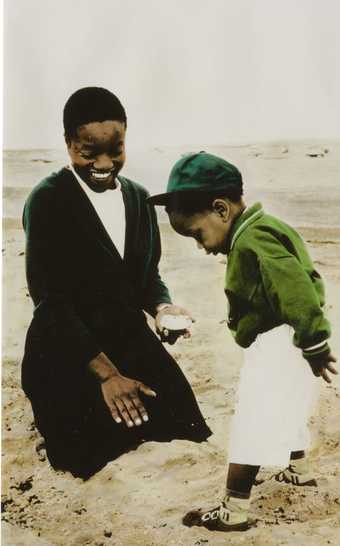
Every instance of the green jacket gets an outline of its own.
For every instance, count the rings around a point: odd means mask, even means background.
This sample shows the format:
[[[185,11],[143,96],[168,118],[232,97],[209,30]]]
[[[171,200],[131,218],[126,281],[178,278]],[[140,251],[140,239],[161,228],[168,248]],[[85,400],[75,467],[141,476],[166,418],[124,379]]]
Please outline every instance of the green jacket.
[[[283,324],[289,324],[294,330],[293,343],[302,350],[303,356],[309,361],[322,353],[329,352],[327,341],[330,335],[330,325],[323,312],[325,297],[323,281],[314,266],[301,237],[294,229],[278,219],[265,213],[260,203],[256,203],[237,218],[229,235],[227,251],[228,257],[225,285],[225,290],[229,303],[228,325],[238,344],[243,347],[249,347],[259,334]]]

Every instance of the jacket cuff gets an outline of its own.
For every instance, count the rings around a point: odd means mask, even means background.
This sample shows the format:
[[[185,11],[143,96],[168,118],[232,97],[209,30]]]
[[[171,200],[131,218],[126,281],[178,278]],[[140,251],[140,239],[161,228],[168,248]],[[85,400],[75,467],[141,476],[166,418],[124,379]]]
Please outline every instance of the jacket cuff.
[[[302,353],[303,357],[307,360],[313,371],[314,375],[319,376],[321,370],[324,366],[324,360],[330,353],[330,348],[326,340],[324,343],[314,348],[310,349],[303,349]]]
[[[146,312],[150,314],[153,318],[155,318],[158,312],[157,308],[164,305],[164,308],[168,306],[173,304],[171,299],[169,298],[171,297],[164,296],[161,301],[150,303],[146,306],[143,307]]]
[[[323,355],[327,356],[330,352],[330,348],[327,342],[328,341],[324,341],[312,347],[302,349],[302,353],[304,358],[308,360],[312,359],[313,361],[313,357],[318,357],[322,355]]]
[[[155,314],[157,314],[161,311],[171,306],[173,304],[169,303],[166,303],[165,302],[157,304],[155,310]]]

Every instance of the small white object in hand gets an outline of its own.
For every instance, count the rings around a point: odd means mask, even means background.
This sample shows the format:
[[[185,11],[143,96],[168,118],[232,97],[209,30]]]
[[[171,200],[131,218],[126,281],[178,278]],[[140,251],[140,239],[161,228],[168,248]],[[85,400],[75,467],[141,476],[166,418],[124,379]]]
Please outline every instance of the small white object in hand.
[[[161,327],[166,329],[169,330],[185,330],[191,326],[192,322],[192,321],[188,316],[182,315],[177,315],[165,314],[161,319]]]

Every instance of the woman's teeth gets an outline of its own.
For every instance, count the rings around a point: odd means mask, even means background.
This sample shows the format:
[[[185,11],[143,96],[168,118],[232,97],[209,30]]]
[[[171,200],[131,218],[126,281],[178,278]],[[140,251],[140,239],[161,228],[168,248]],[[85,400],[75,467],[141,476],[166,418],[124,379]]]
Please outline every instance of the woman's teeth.
[[[111,175],[111,172],[102,173],[98,173],[92,172],[91,174],[93,178],[99,180],[103,180],[107,178]]]

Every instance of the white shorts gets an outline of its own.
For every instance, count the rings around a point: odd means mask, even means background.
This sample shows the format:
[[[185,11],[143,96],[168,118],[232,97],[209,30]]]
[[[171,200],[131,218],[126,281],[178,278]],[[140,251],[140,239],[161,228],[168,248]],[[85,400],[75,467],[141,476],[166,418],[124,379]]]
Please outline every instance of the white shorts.
[[[294,346],[292,341],[293,331],[289,326],[283,325],[259,336],[250,348],[244,350],[244,364],[241,370],[235,411],[231,425],[229,456],[229,462],[240,464],[277,466],[284,467],[288,465],[291,451],[308,449],[310,443],[310,436],[307,423],[318,398],[320,380],[314,376],[308,363],[302,356],[302,352]]]

